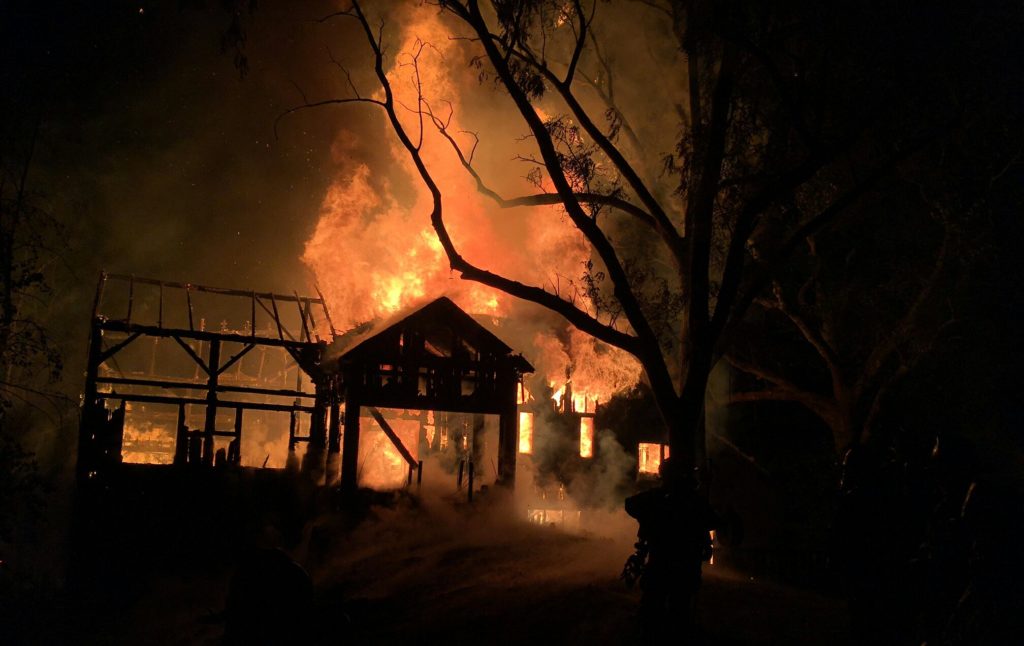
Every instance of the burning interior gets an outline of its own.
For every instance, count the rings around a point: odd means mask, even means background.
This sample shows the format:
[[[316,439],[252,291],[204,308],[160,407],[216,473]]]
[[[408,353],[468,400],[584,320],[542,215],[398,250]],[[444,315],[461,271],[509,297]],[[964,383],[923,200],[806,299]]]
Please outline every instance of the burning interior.
[[[514,484],[519,458],[531,474],[527,519],[544,524],[579,525],[579,504],[567,495],[566,484],[602,456],[596,434],[599,410],[597,399],[574,393],[572,373],[567,369],[562,384],[541,378],[542,396],[535,398],[524,379],[535,368],[477,320],[443,297],[338,334],[323,298],[217,288],[104,273],[97,288],[80,437],[79,478],[84,482],[102,478],[121,464],[288,469],[308,471],[317,481],[351,491],[361,487],[380,490],[397,489],[420,480],[425,459],[442,469],[471,498],[475,488],[491,483]],[[639,443],[637,473],[654,474],[665,450],[661,444]]]
[[[490,460],[497,482],[514,481],[518,430],[517,396],[523,375],[534,370],[530,364],[445,297],[385,320],[337,336],[323,299],[231,290],[118,275],[102,275],[97,289],[80,438],[79,477],[84,481],[99,478],[120,463],[167,464],[202,466],[295,467],[299,465],[330,483],[337,480],[340,459],[342,488],[395,486],[423,467],[417,454],[451,451],[470,481],[475,467]],[[487,415],[498,416],[497,454],[485,460]],[[229,310],[241,307],[244,323],[237,329],[228,326]],[[215,327],[198,310],[226,317]],[[290,319],[283,311],[286,304],[296,309]],[[200,309],[201,296],[216,302]]]

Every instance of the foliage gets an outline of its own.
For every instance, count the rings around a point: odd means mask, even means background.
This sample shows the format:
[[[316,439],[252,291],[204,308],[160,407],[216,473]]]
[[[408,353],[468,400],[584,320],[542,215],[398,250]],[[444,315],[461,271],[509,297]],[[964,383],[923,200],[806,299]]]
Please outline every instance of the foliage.
[[[47,417],[59,416],[69,405],[67,399],[51,387],[60,377],[63,366],[61,355],[42,322],[41,312],[51,294],[47,279],[48,269],[59,260],[63,246],[60,223],[42,206],[42,197],[29,189],[29,180],[38,129],[37,123],[33,128],[5,130],[0,151],[0,506],[1,512],[0,538],[9,539],[13,528],[12,523],[24,513],[33,513],[41,503],[42,485],[34,455],[23,447],[22,438],[31,428],[30,417],[19,413],[29,410]]]
[[[963,49],[973,45],[963,10],[953,12],[875,2],[823,6],[811,2],[768,7],[762,3],[659,0],[626,4],[535,0],[445,0],[438,4],[470,51],[468,62],[508,97],[537,153],[527,158],[535,184],[549,190],[508,200],[493,190],[447,128],[451,121],[436,117],[420,90],[419,121],[438,128],[481,191],[503,208],[555,204],[589,242],[592,253],[581,283],[589,302],[515,281],[475,264],[461,254],[446,226],[441,187],[421,153],[422,133],[409,132],[399,118],[386,67],[383,23],[377,28],[358,2],[328,17],[355,18],[368,40],[383,98],[347,97],[296,106],[295,110],[329,104],[368,103],[380,107],[433,198],[431,221],[455,273],[551,309],[589,335],[633,354],[641,363],[670,435],[674,455],[690,460],[703,438],[701,419],[711,367],[744,336],[744,320],[757,300],[795,289],[790,264],[801,264],[800,251],[835,225],[888,227],[864,204],[902,173],[931,166],[963,128],[965,106],[990,89],[961,76]],[[675,43],[675,60],[642,59],[644,68],[616,58],[623,50],[636,50],[652,15]],[[675,151],[662,155],[644,135],[645,118],[673,120]],[[648,87],[646,102],[623,100],[623,89],[643,76],[660,78],[662,88]],[[631,43],[605,37],[624,25],[635,27]],[[992,18],[983,10],[970,10],[972,21]],[[676,103],[668,89],[681,88]]]

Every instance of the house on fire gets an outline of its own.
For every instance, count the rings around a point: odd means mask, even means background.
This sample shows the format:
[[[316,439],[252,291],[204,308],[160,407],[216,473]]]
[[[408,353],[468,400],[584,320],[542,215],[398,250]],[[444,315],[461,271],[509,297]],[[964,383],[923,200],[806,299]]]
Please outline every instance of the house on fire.
[[[318,479],[352,493],[372,471],[372,445],[386,437],[389,456],[400,455],[410,479],[423,468],[416,453],[448,452],[458,456],[447,463],[490,473],[498,484],[514,484],[519,437],[517,407],[523,375],[534,370],[530,363],[448,298],[440,298],[337,336],[323,298],[252,292],[105,274],[100,279],[91,324],[91,336],[79,440],[78,476],[81,482],[103,481],[125,463],[166,464],[170,468],[254,467],[272,465],[299,468],[299,447],[305,445],[300,467]],[[210,307],[205,317],[195,314],[202,296]],[[482,431],[497,418],[496,439]],[[274,446],[283,445],[286,433],[287,456],[276,456]],[[244,320],[236,330],[227,322]],[[206,324],[220,319],[219,327]]]
[[[332,448],[340,433],[342,439],[341,484],[343,489],[356,488],[362,411],[366,408],[414,469],[418,464],[381,414],[380,409],[453,413],[471,416],[474,433],[465,434],[465,449],[478,456],[482,450],[480,443],[484,415],[498,415],[496,482],[507,484],[514,483],[518,445],[518,419],[517,398],[523,374],[533,372],[533,366],[445,296],[420,307],[399,313],[386,320],[338,338],[327,350],[322,366],[325,373],[334,376],[345,405],[343,429],[331,428],[329,444]],[[433,438],[450,429],[434,426],[434,435],[428,436],[427,424],[420,423],[420,433],[428,448],[434,445]]]

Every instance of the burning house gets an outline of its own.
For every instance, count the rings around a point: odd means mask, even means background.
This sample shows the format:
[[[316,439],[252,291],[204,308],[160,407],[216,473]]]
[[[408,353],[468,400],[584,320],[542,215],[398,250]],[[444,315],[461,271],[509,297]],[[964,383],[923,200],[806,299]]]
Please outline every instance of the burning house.
[[[530,363],[445,297],[402,311],[385,320],[336,335],[323,298],[239,291],[116,275],[101,276],[91,324],[91,340],[81,427],[78,471],[81,482],[102,478],[123,463],[166,464],[181,466],[263,466],[298,467],[301,458],[302,469],[352,492],[359,486],[391,487],[423,469],[419,454],[449,453],[457,457],[449,460],[471,484],[487,465],[495,482],[510,485],[514,482],[519,438],[517,409],[524,374],[534,371]],[[224,304],[248,307],[242,328],[230,329],[226,320],[215,330],[195,316],[197,296],[214,296],[225,316]],[[118,288],[120,299],[109,297],[110,286]],[[285,304],[296,309],[290,318],[284,315]],[[487,433],[488,423],[496,421],[497,433]],[[124,316],[107,315],[114,308]]]
[[[358,485],[361,430],[366,410],[412,470],[422,465],[405,445],[412,441],[426,452],[441,452],[451,449],[462,457],[457,461],[471,484],[474,471],[489,463],[496,482],[508,485],[514,483],[519,436],[517,398],[523,375],[534,371],[530,363],[444,296],[418,308],[397,313],[390,318],[338,338],[327,351],[322,367],[339,383],[345,408],[343,429],[332,425],[330,444],[333,448],[340,434],[342,438],[341,481],[342,489],[353,489]],[[420,411],[403,439],[380,409],[390,410],[393,418],[409,421],[409,411]],[[497,441],[487,443],[485,431],[486,416],[498,417]]]
[[[322,298],[233,290],[104,273],[98,284],[91,322],[78,454],[79,481],[100,480],[120,463],[211,466],[229,463],[244,466],[283,466],[298,444],[314,439],[330,396],[318,365],[331,324]],[[270,447],[278,436],[287,438],[279,452]],[[242,320],[245,324],[233,329],[227,321]]]
[[[483,485],[515,483],[518,460],[529,478],[521,484],[531,521],[572,525],[589,497],[571,485],[604,462],[597,427],[615,429],[618,443],[637,450],[633,468],[619,461],[618,469],[653,477],[667,449],[644,424],[603,418],[593,384],[614,383],[603,371],[615,361],[577,348],[575,364],[559,349],[534,344],[549,373],[527,380],[535,366],[447,297],[411,306],[339,334],[323,296],[252,292],[104,273],[96,291],[80,436],[78,471],[80,482],[100,480],[123,464],[164,465],[193,468],[239,467],[302,470],[314,480],[352,492],[359,488],[393,490],[421,480],[425,460],[470,497]],[[558,365],[565,379],[551,379],[551,365]]]

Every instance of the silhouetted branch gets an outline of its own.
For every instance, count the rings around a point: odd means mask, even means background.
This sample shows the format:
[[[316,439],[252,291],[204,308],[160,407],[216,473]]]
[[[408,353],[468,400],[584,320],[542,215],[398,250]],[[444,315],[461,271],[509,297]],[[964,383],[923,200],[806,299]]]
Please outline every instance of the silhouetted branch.
[[[635,354],[639,351],[637,338],[602,323],[592,316],[569,302],[538,287],[530,286],[507,278],[476,266],[469,262],[457,251],[444,223],[441,193],[422,157],[419,150],[409,137],[395,112],[392,87],[383,67],[383,51],[358,3],[353,2],[353,12],[361,25],[374,53],[376,74],[385,94],[385,100],[379,103],[383,106],[394,131],[409,154],[422,180],[432,196],[431,222],[453,270],[459,272],[463,278],[493,287],[516,297],[536,303],[560,314],[581,330],[609,344]]]

